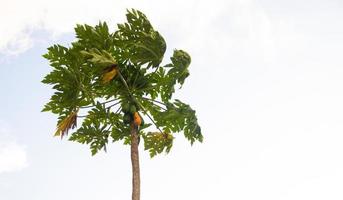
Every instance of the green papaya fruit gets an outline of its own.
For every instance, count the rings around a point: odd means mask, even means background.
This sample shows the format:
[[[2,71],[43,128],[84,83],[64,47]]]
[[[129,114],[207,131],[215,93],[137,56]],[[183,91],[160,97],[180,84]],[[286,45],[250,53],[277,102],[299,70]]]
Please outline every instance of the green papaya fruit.
[[[126,113],[130,111],[130,105],[126,103],[122,105],[122,110],[125,114]]]
[[[125,114],[123,118],[123,122],[126,124],[129,124],[131,122],[131,118],[129,114]]]
[[[136,112],[137,110],[135,105],[131,105],[130,108],[130,113],[132,114]]]

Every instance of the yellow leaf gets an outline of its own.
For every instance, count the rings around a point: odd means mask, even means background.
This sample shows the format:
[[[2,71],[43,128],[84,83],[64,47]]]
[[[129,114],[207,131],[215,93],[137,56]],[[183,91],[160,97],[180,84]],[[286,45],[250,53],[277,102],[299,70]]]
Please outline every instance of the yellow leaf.
[[[63,137],[64,135],[68,134],[69,129],[74,128],[76,127],[77,119],[77,114],[78,110],[77,110],[75,111],[74,111],[70,114],[57,125],[57,129],[54,135],[55,136],[59,136]]]
[[[105,73],[104,74],[102,77],[102,83],[105,84],[111,81],[117,74],[117,70],[114,66],[111,70]]]

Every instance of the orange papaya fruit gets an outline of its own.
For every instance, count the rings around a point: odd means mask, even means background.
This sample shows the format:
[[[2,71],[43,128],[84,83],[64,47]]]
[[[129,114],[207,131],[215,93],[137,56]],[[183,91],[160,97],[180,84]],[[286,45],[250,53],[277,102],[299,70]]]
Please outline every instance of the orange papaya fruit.
[[[139,112],[135,112],[133,116],[134,120],[134,124],[137,126],[140,126],[142,122],[142,120],[138,113]]]

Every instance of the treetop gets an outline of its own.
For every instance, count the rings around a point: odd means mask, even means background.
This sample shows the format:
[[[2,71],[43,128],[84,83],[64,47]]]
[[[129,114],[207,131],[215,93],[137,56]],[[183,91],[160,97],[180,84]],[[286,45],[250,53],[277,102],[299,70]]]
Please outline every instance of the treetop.
[[[188,68],[191,62],[190,54],[182,50],[175,50],[171,58],[171,62],[165,65],[161,65],[166,48],[166,42],[159,32],[154,29],[148,19],[142,12],[133,9],[126,12],[127,22],[117,25],[117,30],[111,33],[106,22],[100,22],[96,26],[84,25],[75,25],[76,40],[68,47],[57,44],[49,47],[47,53],[42,56],[49,60],[52,71],[43,78],[42,83],[51,85],[55,91],[50,100],[44,107],[42,111],[48,111],[58,115],[57,129],[55,135],[63,137],[67,134],[69,130],[76,127],[78,121],[82,122],[80,127],[70,134],[69,140],[75,141],[85,144],[89,144],[93,155],[102,149],[106,150],[106,146],[109,141],[113,142],[123,140],[124,144],[130,144],[130,134],[129,127],[131,123],[135,122],[144,141],[144,147],[153,156],[164,151],[169,152],[172,146],[174,133],[183,132],[185,137],[193,144],[196,140],[202,142],[203,138],[197,119],[195,111],[187,104],[177,99],[172,98],[176,88],[182,86],[189,75]],[[152,129],[151,125],[155,126],[156,131],[147,131]]]

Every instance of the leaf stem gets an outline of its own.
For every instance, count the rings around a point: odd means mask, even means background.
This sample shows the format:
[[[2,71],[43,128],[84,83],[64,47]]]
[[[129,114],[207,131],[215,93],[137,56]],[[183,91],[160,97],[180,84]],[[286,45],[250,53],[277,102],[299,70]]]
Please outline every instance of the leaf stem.
[[[115,114],[119,113],[121,111],[121,107],[120,107],[116,110]]]
[[[104,104],[112,102],[117,100],[118,99],[114,99],[107,101],[101,103],[99,104]],[[97,106],[95,105],[92,105],[88,106],[82,106],[79,108],[89,108]],[[119,103],[119,102],[118,101],[118,103]]]
[[[106,108],[106,109],[110,109],[110,108],[119,104],[120,103],[122,102],[120,101],[117,102],[107,107]]]
[[[167,106],[165,103],[155,100],[150,98],[144,97],[141,98],[147,100],[157,103],[158,103],[162,105]]]
[[[142,104],[137,100],[136,100],[139,105],[142,109],[145,115],[149,116],[148,117],[159,131],[162,133],[164,132],[160,129],[160,128],[156,123],[154,120],[148,113]]]
[[[161,133],[163,134],[163,132],[155,122],[151,116],[146,112],[145,113],[152,122]],[[144,111],[144,110],[143,109],[143,111]]]
[[[166,111],[168,110],[160,105],[156,104],[153,103],[158,103],[163,105],[166,106],[166,105],[161,102],[151,99],[143,97],[141,98],[144,100],[150,101],[154,104],[153,105],[157,106],[163,110]]]

